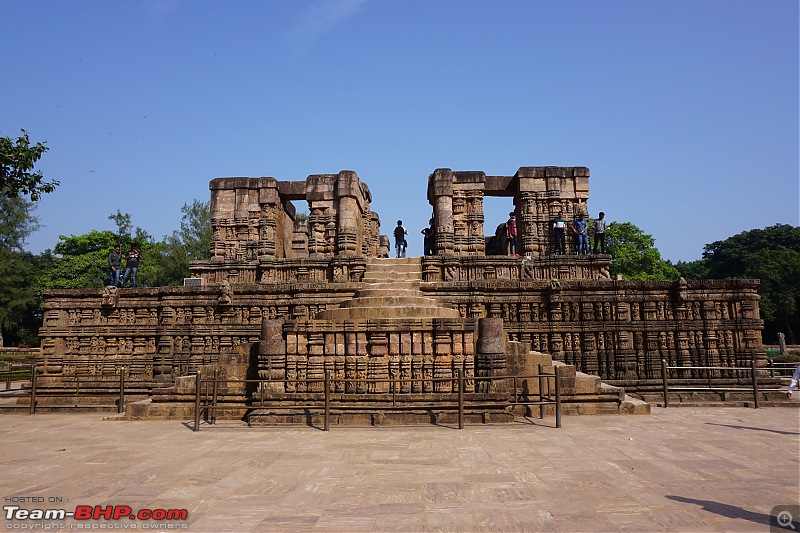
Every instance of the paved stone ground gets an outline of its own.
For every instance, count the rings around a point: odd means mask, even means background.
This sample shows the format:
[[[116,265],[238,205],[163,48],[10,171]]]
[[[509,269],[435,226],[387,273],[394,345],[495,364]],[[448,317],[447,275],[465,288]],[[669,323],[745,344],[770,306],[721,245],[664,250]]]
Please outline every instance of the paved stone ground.
[[[800,410],[791,408],[655,408],[650,416],[564,416],[562,429],[551,427],[553,419],[504,426],[424,427],[333,428],[328,433],[312,428],[248,428],[231,422],[193,432],[187,423],[168,421],[136,422],[105,421],[100,414],[0,414],[0,494],[6,507],[16,498],[43,497],[45,503],[20,503],[19,507],[74,510],[76,506],[129,506],[133,509],[188,509],[188,519],[176,522],[128,520],[92,522],[117,529],[173,526],[193,532],[268,531],[769,531],[770,513],[775,505],[800,504]],[[36,525],[75,530],[88,522],[71,520],[8,520],[5,511],[0,522],[3,531]],[[64,503],[46,503],[62,497]]]

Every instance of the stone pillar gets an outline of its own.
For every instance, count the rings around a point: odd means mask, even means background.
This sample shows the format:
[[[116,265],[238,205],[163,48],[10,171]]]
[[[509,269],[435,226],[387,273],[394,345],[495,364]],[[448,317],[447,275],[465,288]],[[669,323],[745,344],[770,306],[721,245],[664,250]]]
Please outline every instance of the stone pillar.
[[[359,186],[359,180],[354,171],[343,171],[338,175],[337,188],[337,197],[338,201],[337,218],[336,251],[337,255],[356,255],[360,249],[361,236],[361,214],[358,199],[361,194]]]
[[[506,369],[505,346],[505,332],[503,328],[503,320],[499,318],[480,318],[478,322],[478,329],[477,352],[475,358],[476,377],[486,377],[500,375]],[[476,391],[481,392],[497,392],[499,388],[496,381],[482,380],[476,383]]]
[[[528,167],[520,168],[517,174],[517,182],[518,192],[515,198],[517,217],[517,237],[519,254],[528,257],[537,257],[547,254],[550,234],[549,213],[540,213],[537,204],[537,200],[546,196],[546,185],[544,167]]]
[[[433,207],[435,230],[435,249],[437,255],[450,254],[454,252],[453,200],[453,178],[451,169],[438,169],[429,177],[428,192],[428,199]]]
[[[283,338],[283,320],[275,319],[266,319],[261,321],[261,334],[258,353],[259,365],[258,373],[259,379],[284,379],[286,367],[286,344]],[[284,392],[284,383],[275,383],[270,385],[270,390],[276,392]]]
[[[281,238],[280,230],[282,225],[283,211],[277,187],[277,181],[273,179],[263,179],[258,190],[259,197],[258,199],[261,210],[258,231],[258,247],[257,252],[259,257],[285,257],[284,244]]]

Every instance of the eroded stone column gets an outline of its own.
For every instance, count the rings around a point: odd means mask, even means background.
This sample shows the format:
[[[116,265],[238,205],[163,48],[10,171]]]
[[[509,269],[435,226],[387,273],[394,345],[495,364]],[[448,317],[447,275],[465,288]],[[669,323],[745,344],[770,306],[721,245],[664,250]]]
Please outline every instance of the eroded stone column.
[[[433,207],[435,230],[435,247],[437,255],[450,254],[454,252],[453,200],[453,178],[451,169],[438,169],[429,177],[428,198]]]
[[[480,318],[478,322],[478,329],[477,352],[475,358],[476,377],[484,377],[497,376],[506,368],[505,347],[505,332],[503,328],[503,320],[499,318]],[[498,382],[487,380],[481,380],[476,383],[476,391],[481,392],[495,392],[499,390]]]
[[[286,361],[286,344],[283,338],[283,320],[275,319],[266,319],[261,321],[261,335],[259,343],[259,367],[258,371],[259,379],[285,379]],[[275,392],[284,392],[284,382],[269,384],[269,390]]]
[[[338,209],[336,244],[337,255],[356,255],[360,247],[360,223],[362,219],[358,199],[361,194],[358,177],[351,171],[343,171],[338,175],[337,187]]]

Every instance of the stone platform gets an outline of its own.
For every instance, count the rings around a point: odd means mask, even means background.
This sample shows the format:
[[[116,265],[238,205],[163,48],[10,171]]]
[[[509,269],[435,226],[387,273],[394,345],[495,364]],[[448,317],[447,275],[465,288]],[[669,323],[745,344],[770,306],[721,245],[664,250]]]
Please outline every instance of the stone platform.
[[[249,428],[237,422],[203,427],[196,433],[179,421],[109,422],[97,414],[4,415],[2,419],[0,495],[6,498],[62,499],[63,503],[43,503],[44,508],[127,505],[134,509],[187,509],[187,520],[178,522],[96,521],[94,526],[173,526],[191,532],[343,531],[618,531],[767,532],[773,507],[800,503],[800,420],[796,409],[701,408],[657,408],[647,417],[567,417],[561,430],[552,427],[552,420],[522,420],[512,425],[468,426],[462,432],[451,426],[371,428],[333,428],[329,433],[310,428]],[[0,516],[2,530],[35,521],[9,521]],[[52,521],[69,530],[75,521]],[[21,503],[23,509],[43,505]]]

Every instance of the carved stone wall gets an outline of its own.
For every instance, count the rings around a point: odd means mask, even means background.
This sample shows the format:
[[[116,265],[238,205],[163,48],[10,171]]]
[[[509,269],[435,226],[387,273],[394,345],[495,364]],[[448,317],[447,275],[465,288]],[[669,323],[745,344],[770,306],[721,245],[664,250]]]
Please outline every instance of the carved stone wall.
[[[115,380],[117,366],[126,365],[130,382],[150,387],[190,373],[201,366],[215,363],[219,355],[234,352],[240,344],[260,341],[262,320],[283,319],[287,377],[317,374],[326,365],[346,362],[342,376],[382,377],[400,375],[441,376],[471,362],[475,352],[474,319],[501,319],[511,341],[529,342],[533,350],[546,352],[582,371],[609,379],[648,379],[660,377],[660,360],[666,358],[670,366],[748,366],[751,359],[763,359],[756,280],[712,280],[677,282],[512,279],[506,276],[514,270],[497,263],[492,268],[504,277],[430,281],[420,288],[461,313],[463,320],[387,320],[341,323],[312,320],[319,311],[333,309],[352,297],[360,285],[349,277],[358,264],[342,263],[341,281],[284,281],[267,284],[234,285],[230,295],[217,286],[121,290],[115,306],[104,305],[102,290],[52,290],[46,299],[42,338],[41,385],[48,386],[78,375],[95,375],[101,380]],[[461,271],[486,272],[490,265],[476,258],[459,265]],[[696,370],[674,371],[675,377],[702,377]]]
[[[353,171],[343,171],[337,174],[311,175],[303,182],[283,182],[270,177],[256,178],[218,178],[211,181],[211,218],[213,233],[210,261],[197,261],[192,264],[191,269],[194,275],[202,278],[207,285],[226,281],[237,283],[254,283],[266,278],[266,283],[286,277],[280,270],[295,263],[281,263],[280,260],[291,260],[306,257],[317,258],[374,257],[378,255],[380,244],[380,218],[370,210],[371,194],[368,188]],[[309,212],[306,221],[298,218],[292,201],[306,202]],[[265,272],[274,267],[277,272]]]
[[[337,380],[455,378],[458,369],[463,369],[466,377],[474,376],[475,321],[471,319],[403,319],[388,321],[288,321],[283,325],[285,354],[260,354],[259,374],[266,379],[276,364],[285,368],[285,379],[323,379],[325,370],[329,370],[336,380],[334,392],[357,393],[384,393],[390,390],[389,382],[371,383],[339,381]],[[424,392],[452,392],[452,382],[436,381],[416,382],[399,384],[395,392],[401,394]],[[307,385],[287,382],[285,392],[321,392],[323,384],[318,382]],[[467,386],[470,391],[474,385],[470,380]]]
[[[338,307],[341,302],[352,297],[358,285],[352,283],[330,284],[324,281],[317,283],[283,283],[271,290],[262,285],[235,285],[233,290],[226,293],[223,286],[188,287],[168,287],[156,289],[128,289],[120,291],[114,305],[109,305],[103,291],[95,289],[49,291],[44,306],[39,384],[44,387],[73,383],[77,376],[104,381],[118,380],[118,367],[125,366],[130,387],[149,388],[171,384],[176,377],[188,375],[204,365],[215,364],[220,355],[234,353],[241,344],[259,342],[262,319],[304,320],[320,311]]]
[[[522,167],[512,176],[489,176],[479,171],[466,172],[438,169],[428,177],[428,199],[433,209],[435,233],[435,250],[438,255],[485,255],[483,201],[484,196],[512,197],[517,217],[517,229],[520,254],[530,258],[556,255],[551,222],[560,212],[569,223],[580,213],[588,213],[587,203],[589,195],[589,169],[585,167]],[[576,253],[575,242],[568,238],[568,254]]]
[[[661,359],[666,359],[669,366],[731,366],[748,367],[752,359],[763,359],[757,288],[756,280],[712,280],[672,282],[602,281],[477,280],[461,284],[442,282],[423,286],[423,290],[439,298],[459,310],[462,317],[503,319],[511,340],[531,343],[532,350],[550,353],[556,359],[576,366],[578,370],[608,379],[649,379],[661,377]],[[705,375],[695,370],[674,370],[674,377],[701,377]]]

